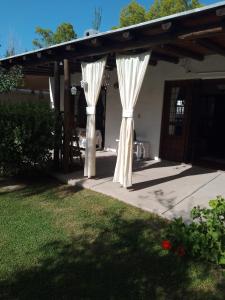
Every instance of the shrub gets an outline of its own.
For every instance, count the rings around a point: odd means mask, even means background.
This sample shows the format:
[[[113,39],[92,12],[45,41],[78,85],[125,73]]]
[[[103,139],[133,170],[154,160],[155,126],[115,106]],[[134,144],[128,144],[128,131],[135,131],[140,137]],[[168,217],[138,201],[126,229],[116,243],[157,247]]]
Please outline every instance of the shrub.
[[[189,224],[185,224],[181,218],[172,221],[166,233],[166,237],[171,244],[171,248],[176,252],[176,249],[182,248],[186,254],[218,264],[225,265],[225,200],[221,197],[217,197],[217,199],[209,201],[209,208],[200,208],[199,206],[192,209],[191,214],[193,221]]]
[[[55,123],[54,112],[49,108],[48,104],[42,103],[21,103],[17,104],[0,104],[0,172],[7,175],[13,175],[24,171],[24,170],[44,168],[51,157],[51,150],[53,149],[54,141],[54,127]]]
[[[0,67],[0,93],[3,93],[8,92],[22,84],[23,77],[22,68],[19,66],[14,66],[8,70],[4,69]]]

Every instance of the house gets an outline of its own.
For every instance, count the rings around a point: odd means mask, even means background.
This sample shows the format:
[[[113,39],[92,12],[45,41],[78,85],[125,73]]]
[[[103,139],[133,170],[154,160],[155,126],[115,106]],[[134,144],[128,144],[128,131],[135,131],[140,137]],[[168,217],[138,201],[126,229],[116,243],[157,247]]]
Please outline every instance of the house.
[[[88,78],[99,75],[95,82],[101,81],[98,92],[93,86],[93,92],[100,93],[98,105],[96,112],[96,128],[101,130],[105,149],[109,151],[116,151],[120,139],[119,154],[122,160],[117,164],[122,166],[119,171],[121,177],[129,177],[132,171],[131,157],[133,146],[131,135],[133,131],[132,122],[127,132],[126,140],[121,147],[120,126],[123,113],[123,119],[133,119],[137,139],[149,145],[149,155],[152,160],[164,159],[173,161],[206,164],[212,167],[225,167],[225,140],[223,136],[225,127],[224,123],[225,101],[225,1],[219,3],[116,30],[100,33],[50,47],[29,52],[0,60],[1,66],[7,68],[16,65],[22,65],[25,74],[34,75],[43,75],[51,77],[50,84],[56,110],[64,111],[64,120],[65,134],[63,162],[65,170],[68,170],[69,158],[68,151],[71,119],[76,115],[82,127],[86,122],[85,82],[84,75]],[[139,82],[137,103],[133,103],[134,112],[130,113],[126,108],[126,114],[122,111],[121,98],[122,81],[118,77],[118,59],[122,54],[126,59],[132,58],[137,59],[139,66],[136,71],[137,76],[130,80],[128,75],[127,80],[131,84],[129,91],[132,97],[135,92],[132,87]],[[95,174],[94,153],[93,147],[87,155],[93,161],[89,178]],[[136,61],[130,64],[120,66],[121,70],[127,74],[129,66],[133,71]],[[71,95],[71,87],[76,87],[80,90],[75,95]],[[103,60],[102,69],[92,64]],[[91,64],[93,68],[91,75],[85,73]],[[130,185],[128,181],[122,179],[121,184],[126,187]],[[93,145],[93,134],[90,138],[90,149]],[[79,87],[83,78],[84,91]],[[95,114],[89,110],[90,119]],[[147,62],[146,69],[140,63]],[[142,66],[144,74],[138,74]],[[143,78],[137,81],[138,76]]]

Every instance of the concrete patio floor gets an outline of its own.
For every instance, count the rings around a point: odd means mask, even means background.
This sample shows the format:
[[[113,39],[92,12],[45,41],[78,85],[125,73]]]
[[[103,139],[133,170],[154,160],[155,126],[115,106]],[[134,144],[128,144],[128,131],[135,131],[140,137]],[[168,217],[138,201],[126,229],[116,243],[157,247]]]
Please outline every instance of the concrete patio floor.
[[[188,164],[184,164],[165,161],[152,161],[154,160],[134,162],[133,171],[133,186],[129,189],[122,188],[119,184],[112,182],[113,174],[116,161],[116,154],[111,152],[97,151],[96,173],[97,177],[90,179],[83,177],[83,170],[68,174],[54,174],[55,177],[61,181],[70,185],[78,185],[113,197],[132,205],[148,211],[156,213],[166,218],[170,219],[181,216],[187,221],[190,219],[190,212],[193,207],[197,205],[203,206],[207,206],[209,200],[214,198],[219,195],[225,196],[225,172],[217,170],[206,169]]]

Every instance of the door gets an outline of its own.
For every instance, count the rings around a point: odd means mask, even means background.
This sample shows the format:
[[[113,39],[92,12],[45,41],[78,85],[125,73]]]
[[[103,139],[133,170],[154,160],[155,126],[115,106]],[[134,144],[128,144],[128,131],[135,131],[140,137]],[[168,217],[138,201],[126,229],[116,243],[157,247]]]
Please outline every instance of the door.
[[[192,81],[174,81],[172,82],[166,82],[165,87],[164,105],[163,112],[162,127],[161,136],[160,157],[167,160],[176,161],[187,161],[188,153],[188,136],[190,129],[190,108],[192,96]]]
[[[223,160],[223,166],[225,161],[225,140],[222,138],[224,134],[225,128],[224,122],[225,100],[225,79],[214,79],[212,80],[203,80],[201,83],[201,88],[199,94],[198,100],[193,107],[193,111],[195,116],[194,121],[194,151],[194,160],[196,163],[209,162],[213,168],[213,161],[221,162],[221,164]]]

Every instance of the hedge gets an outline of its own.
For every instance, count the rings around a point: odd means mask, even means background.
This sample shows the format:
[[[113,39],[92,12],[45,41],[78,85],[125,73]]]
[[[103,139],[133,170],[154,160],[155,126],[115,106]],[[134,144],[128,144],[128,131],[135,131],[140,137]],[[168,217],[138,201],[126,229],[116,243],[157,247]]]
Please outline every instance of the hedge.
[[[54,134],[55,122],[54,111],[50,109],[49,105],[44,103],[20,103],[16,104],[0,104],[0,172],[4,175],[13,175],[33,169],[41,169],[46,168],[47,164],[51,159],[51,155],[54,144]]]

